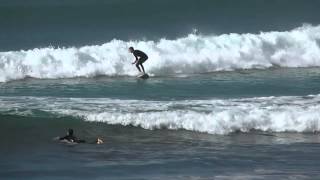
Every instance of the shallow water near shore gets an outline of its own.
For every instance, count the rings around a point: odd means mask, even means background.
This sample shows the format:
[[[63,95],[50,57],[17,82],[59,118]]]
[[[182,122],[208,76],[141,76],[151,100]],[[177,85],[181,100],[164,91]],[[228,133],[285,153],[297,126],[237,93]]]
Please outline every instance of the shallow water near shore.
[[[302,68],[300,69],[270,69],[265,71],[255,70],[201,74],[189,74],[161,77],[152,77],[145,81],[130,77],[109,77],[58,79],[26,79],[1,84],[0,90],[1,134],[0,138],[1,148],[0,178],[9,179],[70,179],[235,179],[316,179],[320,177],[318,169],[319,163],[320,138],[318,134],[319,100],[319,70],[315,68]],[[87,140],[87,144],[69,145],[53,141],[54,137],[64,135],[66,128],[74,128],[77,136]],[[106,143],[98,145],[93,143],[97,137],[102,137]]]
[[[70,124],[76,125],[77,135],[93,141],[96,136],[103,136],[105,141],[103,145],[88,144],[68,145],[50,140],[52,136],[65,133],[61,131],[66,123],[66,119],[38,119],[18,118],[8,116],[6,126],[1,125],[10,132],[19,131],[21,135],[17,137],[11,136],[9,143],[4,136],[7,132],[2,132],[1,141],[5,148],[1,148],[0,176],[5,179],[45,179],[167,179],[231,179],[235,178],[254,179],[260,178],[265,179],[290,179],[294,178],[301,179],[319,179],[318,167],[319,163],[320,138],[317,134],[277,133],[258,132],[242,133],[234,133],[227,135],[212,135],[181,130],[173,131],[163,129],[151,131],[133,127],[112,126],[101,123],[91,123],[68,119]],[[37,125],[12,125],[13,122],[24,124],[27,120],[29,124],[33,122]]]

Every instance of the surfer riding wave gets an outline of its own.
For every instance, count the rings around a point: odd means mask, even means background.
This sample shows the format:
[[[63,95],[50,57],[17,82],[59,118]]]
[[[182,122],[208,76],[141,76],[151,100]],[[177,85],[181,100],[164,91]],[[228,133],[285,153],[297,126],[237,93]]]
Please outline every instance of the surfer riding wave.
[[[132,64],[135,64],[137,68],[139,71],[140,73],[141,71],[141,70],[139,66],[141,66],[143,73],[144,74],[145,74],[145,70],[143,64],[148,58],[148,56],[146,55],[147,54],[139,50],[134,50],[134,48],[132,47],[129,48],[130,53],[132,53],[134,55],[136,59]]]

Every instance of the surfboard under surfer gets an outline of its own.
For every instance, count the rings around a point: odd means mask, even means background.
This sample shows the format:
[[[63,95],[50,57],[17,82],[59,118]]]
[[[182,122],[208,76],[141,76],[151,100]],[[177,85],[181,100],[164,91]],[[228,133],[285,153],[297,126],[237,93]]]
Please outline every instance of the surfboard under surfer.
[[[132,48],[131,46],[129,49],[129,52],[133,54],[134,55],[136,59],[132,64],[135,64],[137,68],[139,71],[140,73],[141,71],[141,70],[139,66],[141,66],[143,74],[145,74],[145,72],[143,64],[148,58],[148,56],[146,55],[147,54],[139,50],[134,50],[133,46]]]

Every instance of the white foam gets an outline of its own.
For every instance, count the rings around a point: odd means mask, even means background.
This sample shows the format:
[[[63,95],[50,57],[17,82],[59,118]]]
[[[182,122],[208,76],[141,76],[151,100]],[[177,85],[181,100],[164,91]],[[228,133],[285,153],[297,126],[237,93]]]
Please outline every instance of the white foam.
[[[320,26],[306,26],[308,25],[286,32],[263,32],[259,34],[228,34],[217,36],[214,35],[206,36],[191,34],[186,37],[174,40],[170,40],[162,39],[158,42],[150,41],[133,41],[127,42],[119,40],[114,40],[100,46],[86,46],[79,48],[46,48],[27,50],[4,52],[0,52],[0,82],[30,77],[41,78],[68,78],[80,76],[89,77],[98,75],[119,76],[132,76],[138,73],[131,63],[134,59],[132,55],[127,52],[128,46],[133,46],[144,51],[149,55],[149,59],[145,64],[147,71],[154,75],[162,75],[170,73],[202,73],[218,71],[226,71],[238,69],[269,68],[274,66],[285,67],[305,67],[320,66]]]
[[[314,96],[296,97],[270,97],[222,100],[197,100],[175,101],[151,101],[129,100],[118,100],[99,98],[95,99],[85,98],[46,98],[24,97],[0,97],[0,113],[18,114],[26,116],[42,111],[52,113],[59,116],[70,116],[79,117],[87,121],[102,122],[109,124],[130,125],[152,130],[161,128],[174,129],[181,129],[216,134],[226,134],[238,131],[247,132],[253,129],[262,131],[283,132],[311,132],[320,131],[320,95],[312,95]]]

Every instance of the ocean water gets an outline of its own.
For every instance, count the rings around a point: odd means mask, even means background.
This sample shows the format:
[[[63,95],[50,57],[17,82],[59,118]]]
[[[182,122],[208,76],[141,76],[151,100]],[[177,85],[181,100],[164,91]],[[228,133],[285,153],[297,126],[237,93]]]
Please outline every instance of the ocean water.
[[[11,0],[1,0],[0,8],[0,179],[148,179],[200,179],[224,180],[229,179],[320,179],[319,161],[320,141],[320,34],[319,1],[279,0],[214,1],[208,0],[163,1],[153,0],[96,0],[90,1],[76,0],[31,0],[27,1]],[[136,78],[137,70],[131,63],[135,58],[127,52],[130,45],[149,54],[149,59],[144,65],[151,78],[145,80]],[[85,139],[88,143],[72,145],[58,142],[53,138],[65,135],[67,128],[73,128],[77,137]],[[93,143],[100,136],[105,142],[102,146]]]

